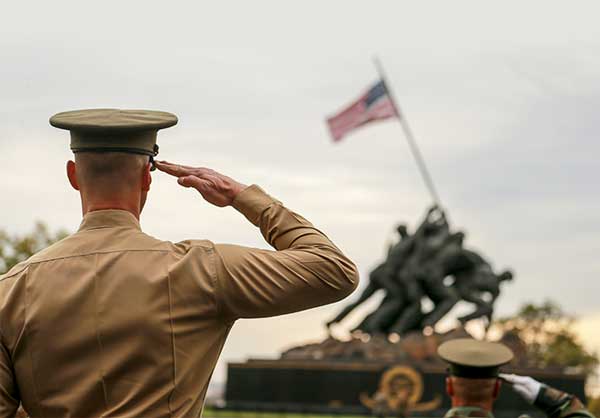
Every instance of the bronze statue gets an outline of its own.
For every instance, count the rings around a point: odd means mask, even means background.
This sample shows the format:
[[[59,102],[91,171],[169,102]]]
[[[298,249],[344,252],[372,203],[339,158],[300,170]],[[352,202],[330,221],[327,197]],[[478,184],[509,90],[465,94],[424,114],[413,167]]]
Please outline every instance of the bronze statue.
[[[357,300],[347,306],[333,319],[325,324],[329,327],[333,324],[341,321],[352,311],[371,297],[375,293],[379,290],[385,290],[390,299],[398,300],[403,298],[404,292],[399,283],[393,278],[393,271],[401,267],[403,262],[412,249],[413,243],[413,239],[408,233],[406,225],[402,224],[397,227],[400,238],[399,242],[394,245],[388,250],[388,254],[386,260],[375,268],[369,275],[369,283]]]
[[[432,206],[413,235],[409,234],[406,225],[402,224],[396,229],[400,235],[400,241],[390,248],[385,261],[377,266],[369,275],[369,283],[357,300],[344,308],[337,316],[327,323],[328,327],[343,320],[348,314],[378,291],[382,290],[386,293],[378,308],[366,316],[354,330],[369,334],[404,335],[412,331],[420,331],[434,326],[461,300],[474,304],[475,308],[472,312],[457,319],[463,324],[476,318],[485,318],[489,327],[493,314],[493,306],[500,293],[500,283],[512,280],[512,273],[508,270],[500,274],[494,272],[489,262],[476,252],[463,247],[465,232],[451,232],[444,211],[437,206]],[[433,308],[428,313],[422,310],[422,300],[427,297],[433,304]]]
[[[419,328],[421,320],[421,300],[424,296],[422,287],[418,281],[418,274],[421,264],[421,260],[425,259],[442,245],[448,234],[449,229],[444,213],[437,206],[433,206],[428,211],[423,221],[417,229],[410,242],[409,251],[399,254],[388,263],[388,274],[403,290],[402,297],[392,297],[387,294],[378,308],[363,320],[357,329],[370,334],[382,333],[389,334],[393,332],[400,334]]]

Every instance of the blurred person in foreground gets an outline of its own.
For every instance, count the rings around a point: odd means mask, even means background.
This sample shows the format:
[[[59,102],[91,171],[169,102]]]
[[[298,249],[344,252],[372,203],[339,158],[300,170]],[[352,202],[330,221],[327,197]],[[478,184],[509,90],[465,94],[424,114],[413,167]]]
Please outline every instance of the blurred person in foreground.
[[[200,417],[209,380],[231,327],[238,318],[268,317],[307,309],[339,300],[351,293],[359,282],[356,267],[325,235],[303,218],[254,185],[248,187],[213,170],[152,161],[157,152],[157,130],[174,125],[178,118],[167,112],[107,109],[62,112],[50,118],[51,125],[71,131],[71,147],[76,157],[67,163],[68,181],[81,195],[83,218],[79,231],[21,263],[0,278],[0,418],[14,417],[20,402],[30,417]],[[173,243],[156,239],[142,232],[139,219],[150,189],[153,163],[161,171],[175,177],[180,186],[196,189],[208,203],[221,207],[232,206],[258,228],[274,251],[195,240]],[[174,208],[173,218],[180,222],[203,223],[208,219],[181,219]]]
[[[502,381],[508,383],[516,393],[528,402],[536,406],[550,418],[595,418],[592,414],[588,412],[580,401],[574,396],[547,386],[529,377],[499,373],[500,367],[510,362],[513,357],[512,351],[503,344],[476,340],[468,338],[449,340],[438,347],[438,353],[442,359],[449,363],[449,375],[446,380],[446,388],[452,403],[452,409],[445,414],[444,418],[486,417],[493,418],[493,405],[500,392]]]
[[[536,406],[550,418],[594,418],[594,416],[588,411],[580,400],[574,395],[558,390],[527,376],[522,376],[511,374],[500,374],[500,378],[504,381],[527,402]]]

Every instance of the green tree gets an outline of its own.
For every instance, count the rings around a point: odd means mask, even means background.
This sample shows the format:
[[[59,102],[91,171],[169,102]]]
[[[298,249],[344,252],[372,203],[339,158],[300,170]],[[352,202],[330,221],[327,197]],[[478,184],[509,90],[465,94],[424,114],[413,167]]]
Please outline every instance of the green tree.
[[[498,320],[494,326],[503,334],[511,333],[516,335],[526,344],[528,361],[533,366],[544,368],[569,368],[574,371],[581,372],[589,376],[594,373],[599,363],[598,355],[585,349],[573,331],[573,325],[576,321],[575,317],[564,312],[559,305],[550,300],[538,305],[530,303],[523,306],[515,315]]]
[[[37,252],[68,235],[65,230],[61,230],[51,233],[46,225],[41,222],[36,222],[32,231],[28,233],[20,235],[9,235],[5,230],[0,230],[0,274],[10,270],[13,266],[26,259]]]

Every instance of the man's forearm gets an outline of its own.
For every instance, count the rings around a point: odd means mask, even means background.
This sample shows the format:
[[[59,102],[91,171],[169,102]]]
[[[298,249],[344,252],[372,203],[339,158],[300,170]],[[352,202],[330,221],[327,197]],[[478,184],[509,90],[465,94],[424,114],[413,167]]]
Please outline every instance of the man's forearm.
[[[260,187],[253,185],[240,192],[231,204],[261,230],[263,237],[276,251],[221,244],[215,245],[220,301],[223,313],[229,318],[272,316],[311,308],[340,300],[354,290],[358,282],[358,275],[355,265],[320,231],[304,218],[286,207],[263,191]]]

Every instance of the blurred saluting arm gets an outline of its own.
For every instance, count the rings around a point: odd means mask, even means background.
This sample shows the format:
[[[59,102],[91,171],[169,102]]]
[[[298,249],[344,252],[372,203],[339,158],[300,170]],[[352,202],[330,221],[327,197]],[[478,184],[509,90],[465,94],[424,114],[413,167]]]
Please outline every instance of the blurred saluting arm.
[[[528,376],[521,376],[513,374],[501,374],[500,376],[504,381],[510,385],[513,390],[529,403],[534,405],[542,411],[550,418],[594,418],[577,397],[573,395],[548,386]]]

